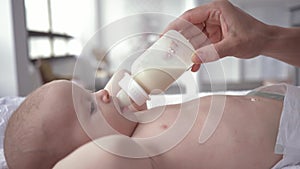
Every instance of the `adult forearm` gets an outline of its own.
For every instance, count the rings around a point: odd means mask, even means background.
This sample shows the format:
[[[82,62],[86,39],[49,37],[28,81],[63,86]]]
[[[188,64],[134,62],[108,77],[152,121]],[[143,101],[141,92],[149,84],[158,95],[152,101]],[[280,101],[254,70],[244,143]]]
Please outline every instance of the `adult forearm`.
[[[266,43],[265,43],[262,51],[261,54],[275,58],[283,61],[290,64],[300,67],[300,28],[286,28],[275,26],[273,26],[267,25],[265,31],[266,33],[264,38],[266,38]]]

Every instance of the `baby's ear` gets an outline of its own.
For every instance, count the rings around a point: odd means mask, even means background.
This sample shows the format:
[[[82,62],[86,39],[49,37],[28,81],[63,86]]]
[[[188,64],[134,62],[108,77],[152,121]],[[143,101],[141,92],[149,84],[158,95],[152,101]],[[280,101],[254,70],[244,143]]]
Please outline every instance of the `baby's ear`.
[[[114,74],[106,85],[104,89],[108,91],[111,96],[116,96],[117,94],[120,90],[121,89],[118,83],[119,83],[119,81],[123,78],[125,73],[131,74],[128,71],[124,70],[120,70],[115,73]]]

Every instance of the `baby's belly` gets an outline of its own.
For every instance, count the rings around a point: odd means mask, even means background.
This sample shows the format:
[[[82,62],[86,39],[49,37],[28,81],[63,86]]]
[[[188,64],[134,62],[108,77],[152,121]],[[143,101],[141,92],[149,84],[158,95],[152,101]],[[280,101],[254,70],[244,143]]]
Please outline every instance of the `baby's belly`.
[[[249,97],[226,97],[226,102],[222,118],[215,131],[211,137],[203,144],[199,143],[200,132],[204,127],[204,123],[211,106],[211,97],[205,97],[200,99],[200,103],[194,123],[188,120],[187,123],[191,123],[191,130],[187,130],[173,129],[178,120],[179,114],[184,113],[180,115],[194,116],[192,112],[183,112],[186,110],[191,110],[190,107],[194,107],[199,103],[199,99],[181,105],[169,106],[165,108],[162,115],[156,120],[150,123],[143,124],[139,124],[134,133],[133,137],[146,138],[150,138],[160,137],[170,131],[174,132],[174,137],[167,137],[162,140],[165,144],[157,144],[151,145],[155,149],[156,155],[151,158],[154,168],[167,169],[165,168],[180,169],[184,168],[193,169],[215,169],[221,168],[225,169],[270,168],[278,162],[282,157],[273,153],[274,149],[282,106],[282,102],[257,97],[255,101]],[[147,112],[157,111],[161,111],[161,109],[154,109]],[[212,104],[214,107],[219,105]],[[180,135],[183,137],[176,137]]]

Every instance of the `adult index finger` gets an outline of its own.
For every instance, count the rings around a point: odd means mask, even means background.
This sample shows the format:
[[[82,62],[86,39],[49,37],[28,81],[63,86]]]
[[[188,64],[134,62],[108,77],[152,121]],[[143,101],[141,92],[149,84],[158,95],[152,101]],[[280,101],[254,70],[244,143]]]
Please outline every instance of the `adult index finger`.
[[[183,30],[188,27],[192,25],[197,25],[197,24],[205,22],[208,18],[211,10],[217,10],[213,8],[212,8],[211,4],[206,4],[189,10],[185,12],[179,17],[170,23],[165,29],[162,34],[162,35],[169,30],[175,30],[179,31]]]

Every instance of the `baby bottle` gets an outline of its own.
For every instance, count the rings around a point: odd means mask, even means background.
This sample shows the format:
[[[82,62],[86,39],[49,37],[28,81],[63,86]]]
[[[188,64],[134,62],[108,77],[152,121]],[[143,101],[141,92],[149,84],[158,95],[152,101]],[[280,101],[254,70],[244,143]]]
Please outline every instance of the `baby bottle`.
[[[166,33],[149,48],[140,56],[136,59],[132,65],[131,70],[131,75],[127,74],[119,81],[119,85],[121,89],[117,95],[119,102],[120,107],[122,108],[126,106],[132,105],[132,101],[139,106],[143,105],[149,98],[149,94],[158,94],[168,89],[168,87],[182,75],[186,70],[192,66],[191,56],[194,51],[194,49],[190,42],[181,34],[175,30],[171,30]]]

